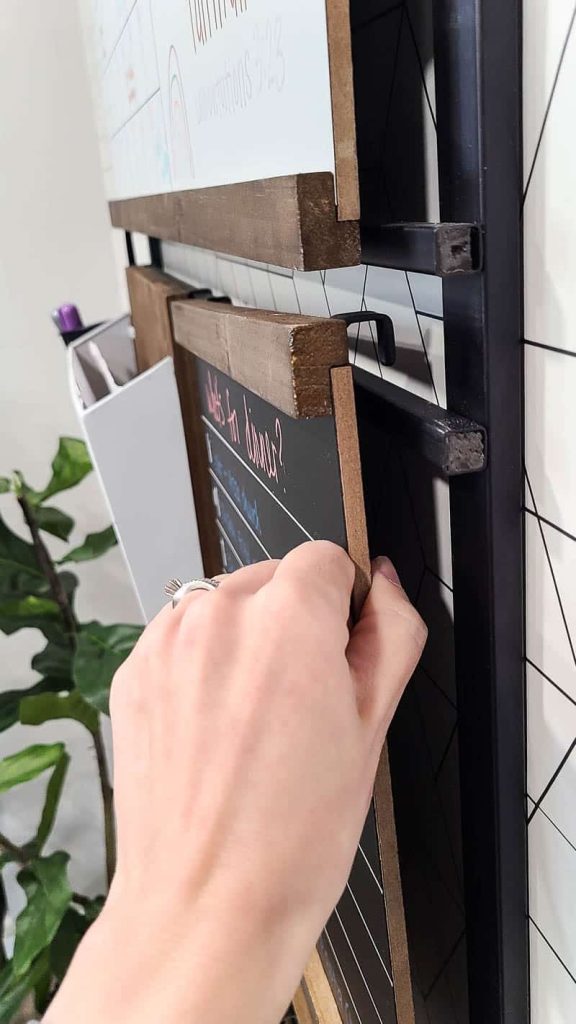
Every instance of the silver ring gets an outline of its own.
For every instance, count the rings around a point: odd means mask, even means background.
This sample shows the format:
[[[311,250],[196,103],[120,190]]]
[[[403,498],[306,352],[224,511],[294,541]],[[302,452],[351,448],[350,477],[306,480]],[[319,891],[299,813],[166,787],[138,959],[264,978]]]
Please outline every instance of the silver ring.
[[[164,588],[166,595],[172,598],[172,607],[176,608],[182,598],[192,591],[199,590],[209,591],[217,589],[219,585],[219,581],[209,578],[196,579],[183,583],[179,579],[173,578],[167,583]]]

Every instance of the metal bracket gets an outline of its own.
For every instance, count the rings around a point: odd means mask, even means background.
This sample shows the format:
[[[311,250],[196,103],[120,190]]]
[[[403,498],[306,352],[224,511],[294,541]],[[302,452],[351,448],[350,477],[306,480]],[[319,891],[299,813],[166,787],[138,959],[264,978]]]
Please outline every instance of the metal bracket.
[[[487,460],[487,439],[485,429],[477,423],[457,414],[452,413],[410,392],[359,368],[353,368],[359,414],[372,418],[377,425],[396,435],[408,446],[417,451],[446,477],[479,472],[485,469]]]
[[[482,233],[479,225],[470,223],[405,223],[373,226],[361,226],[361,240],[362,262],[369,265],[424,273],[443,277],[473,273],[481,270],[483,261],[482,246]]]
[[[394,365],[396,358],[396,351],[394,325],[390,316],[382,313],[372,311],[356,312],[334,314],[331,318],[344,321],[347,326],[369,322],[374,322],[376,329],[378,354],[380,361],[383,365],[390,366]]]

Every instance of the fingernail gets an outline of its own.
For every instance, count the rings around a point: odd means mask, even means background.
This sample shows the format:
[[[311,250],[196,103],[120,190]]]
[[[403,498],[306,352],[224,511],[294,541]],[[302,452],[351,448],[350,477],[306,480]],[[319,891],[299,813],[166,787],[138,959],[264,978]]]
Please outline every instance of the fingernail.
[[[399,587],[402,586],[399,576],[393,564],[389,558],[385,556],[380,556],[374,560],[373,566],[374,572],[382,575],[392,583]]]

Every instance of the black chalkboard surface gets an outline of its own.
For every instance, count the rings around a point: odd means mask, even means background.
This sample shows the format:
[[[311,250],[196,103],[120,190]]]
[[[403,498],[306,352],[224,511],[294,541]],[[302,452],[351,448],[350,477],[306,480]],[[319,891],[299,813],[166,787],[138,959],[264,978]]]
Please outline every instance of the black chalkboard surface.
[[[280,558],[297,545],[308,540],[328,538],[346,548],[346,534],[334,418],[329,416],[303,420],[288,416],[203,361],[198,359],[198,377],[201,413],[205,434],[213,496],[225,569],[230,572],[242,565],[267,558]]]
[[[198,360],[201,418],[204,427],[216,520],[221,540],[223,562],[226,572],[267,557],[280,558],[295,546],[309,539],[329,539],[345,547],[347,543],[334,417],[329,416],[310,419],[293,419],[202,360]],[[381,871],[374,816],[371,812],[347,888],[321,940],[321,955],[337,997],[342,1017],[352,1022],[358,1017],[362,1024],[394,1024],[396,1017],[388,936],[383,900]]]
[[[194,488],[202,478],[210,495],[224,569],[229,571],[266,558],[280,558],[306,540],[328,539],[347,549],[358,566],[356,597],[366,594],[369,566],[352,380],[342,323],[229,307],[190,300],[172,304],[176,356],[194,361],[190,379],[195,381],[193,428],[203,441],[204,463],[191,464]],[[299,1024],[414,1024],[414,1017],[387,754],[384,750],[375,789],[375,797],[345,891],[323,933],[294,1002]]]

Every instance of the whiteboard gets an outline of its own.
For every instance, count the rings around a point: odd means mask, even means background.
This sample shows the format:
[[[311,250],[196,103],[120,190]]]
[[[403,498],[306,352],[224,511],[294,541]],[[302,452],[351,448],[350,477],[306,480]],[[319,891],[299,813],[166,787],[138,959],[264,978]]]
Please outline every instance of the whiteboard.
[[[88,38],[105,157],[108,198],[120,199],[317,171],[335,172],[334,137],[331,98],[326,6],[325,0],[90,0]]]

